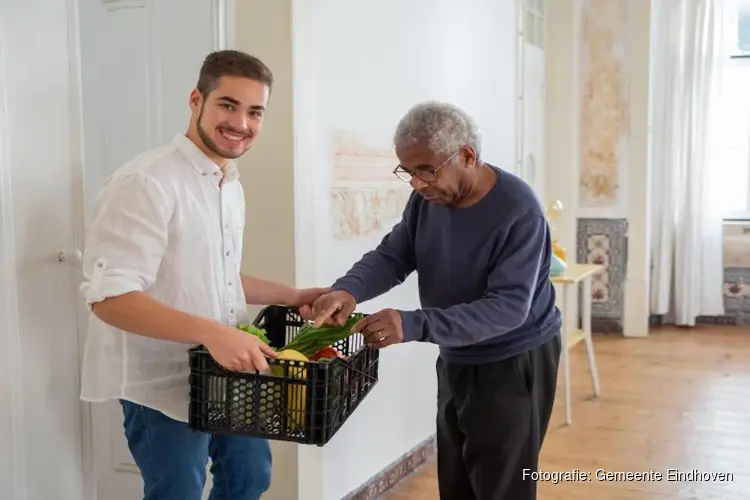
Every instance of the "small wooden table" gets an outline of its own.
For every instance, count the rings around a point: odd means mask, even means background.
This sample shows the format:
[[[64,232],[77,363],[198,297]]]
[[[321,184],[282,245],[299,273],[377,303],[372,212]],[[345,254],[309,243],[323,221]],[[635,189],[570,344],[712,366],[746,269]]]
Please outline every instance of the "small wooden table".
[[[591,282],[593,276],[604,271],[604,266],[595,264],[579,264],[571,263],[563,275],[553,276],[550,280],[556,285],[561,285],[562,291],[562,307],[563,329],[562,334],[563,346],[562,353],[565,401],[565,421],[569,426],[572,422],[571,398],[570,363],[569,350],[582,341],[585,341],[590,373],[592,378],[594,396],[598,397],[600,393],[600,387],[591,334],[591,313],[592,305]],[[582,328],[568,331],[567,325],[569,316],[577,318],[577,311],[571,307],[570,293],[578,289],[580,283],[582,287]]]

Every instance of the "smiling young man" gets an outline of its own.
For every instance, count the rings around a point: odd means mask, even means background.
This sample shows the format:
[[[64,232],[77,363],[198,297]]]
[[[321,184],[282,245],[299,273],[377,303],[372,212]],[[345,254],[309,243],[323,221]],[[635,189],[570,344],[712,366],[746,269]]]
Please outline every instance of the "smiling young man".
[[[279,304],[308,308],[325,289],[297,289],[240,274],[246,200],[234,160],[245,154],[260,133],[273,82],[272,72],[257,58],[237,51],[222,51],[210,54],[203,63],[197,85],[188,98],[192,117],[186,134],[177,135],[170,144],[140,154],[116,171],[109,179],[98,198],[84,256],[82,293],[91,312],[83,365],[81,398],[90,401],[119,400],[123,410],[125,437],[144,481],[144,500],[201,500],[209,457],[214,481],[210,500],[257,500],[268,489],[271,478],[271,452],[266,440],[237,436],[215,436],[191,431],[187,426],[189,361],[188,349],[203,343],[219,363],[229,369],[241,371],[264,370],[274,353],[256,337],[233,328],[247,319],[246,304]]]
[[[524,470],[538,470],[538,458],[555,398],[558,362],[561,350],[561,316],[555,305],[555,291],[549,279],[551,245],[547,221],[533,190],[519,178],[481,160],[481,140],[475,124],[465,112],[447,103],[428,102],[415,106],[400,121],[393,141],[400,163],[394,173],[414,188],[401,219],[374,250],[367,253],[312,306],[316,324],[331,322],[342,324],[358,304],[378,296],[404,281],[413,271],[417,271],[421,309],[414,311],[387,309],[372,314],[351,328],[364,334],[372,347],[381,348],[401,342],[418,341],[438,344],[437,458],[440,498],[446,500],[528,500],[536,498],[536,484]]]

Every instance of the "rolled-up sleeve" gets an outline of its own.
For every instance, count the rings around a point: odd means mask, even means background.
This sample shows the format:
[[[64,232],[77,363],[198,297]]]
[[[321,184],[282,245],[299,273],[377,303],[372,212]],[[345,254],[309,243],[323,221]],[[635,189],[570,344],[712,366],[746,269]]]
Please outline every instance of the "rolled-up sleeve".
[[[83,259],[83,282],[79,289],[89,310],[96,302],[135,291],[147,291],[153,284],[168,245],[168,227],[171,211],[171,205],[163,188],[152,179],[140,172],[123,175],[113,180],[104,188],[97,201],[87,238]]]

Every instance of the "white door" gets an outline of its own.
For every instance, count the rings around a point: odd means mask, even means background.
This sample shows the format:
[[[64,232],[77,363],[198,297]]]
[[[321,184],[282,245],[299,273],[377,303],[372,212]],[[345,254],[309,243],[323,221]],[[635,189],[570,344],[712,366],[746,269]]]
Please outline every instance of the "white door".
[[[71,104],[75,79],[71,76],[72,52],[69,47],[68,0],[0,0],[0,500],[88,500],[84,480],[84,463],[81,426],[82,415],[78,397],[79,350],[77,333],[76,269],[56,260],[60,249],[73,247],[76,216],[72,174],[78,169],[76,115]]]
[[[545,198],[545,137],[546,57],[545,53],[546,41],[546,0],[520,0],[521,6],[520,26],[518,41],[518,51],[519,93],[521,97],[519,108],[519,137],[518,172],[534,189],[537,195],[545,206],[549,202]]]
[[[186,131],[189,118],[188,100],[190,91],[194,88],[203,58],[210,52],[224,46],[226,14],[225,3],[214,0],[88,0],[78,2],[79,7],[85,166],[84,171],[85,201],[87,207],[91,207],[104,181],[114,170],[140,152],[170,141],[174,135]],[[123,436],[122,415],[119,403],[92,405],[95,455],[97,467],[98,498],[102,500],[134,500],[142,496],[142,482]]]

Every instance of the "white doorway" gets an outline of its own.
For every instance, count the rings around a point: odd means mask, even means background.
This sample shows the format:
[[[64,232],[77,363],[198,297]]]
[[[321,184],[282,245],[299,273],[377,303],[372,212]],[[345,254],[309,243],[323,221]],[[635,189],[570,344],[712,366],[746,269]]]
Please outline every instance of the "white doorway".
[[[228,36],[226,26],[234,7],[221,0],[101,0],[79,2],[80,49],[85,167],[83,177],[85,207],[91,207],[107,177],[123,163],[145,150],[170,141],[174,135],[186,131],[189,117],[188,99],[204,57],[211,51],[225,47]],[[118,403],[90,405],[98,498],[102,500],[131,500],[142,497],[142,481],[123,437],[121,408]],[[89,209],[83,219],[88,220]]]
[[[81,405],[78,400],[79,353],[74,270],[56,260],[60,250],[72,245],[77,218],[72,172],[80,170],[77,147],[76,113],[71,105],[74,81],[70,69],[73,64],[69,42],[68,0],[1,0],[0,5],[0,498],[9,500],[88,499],[85,471]]]

